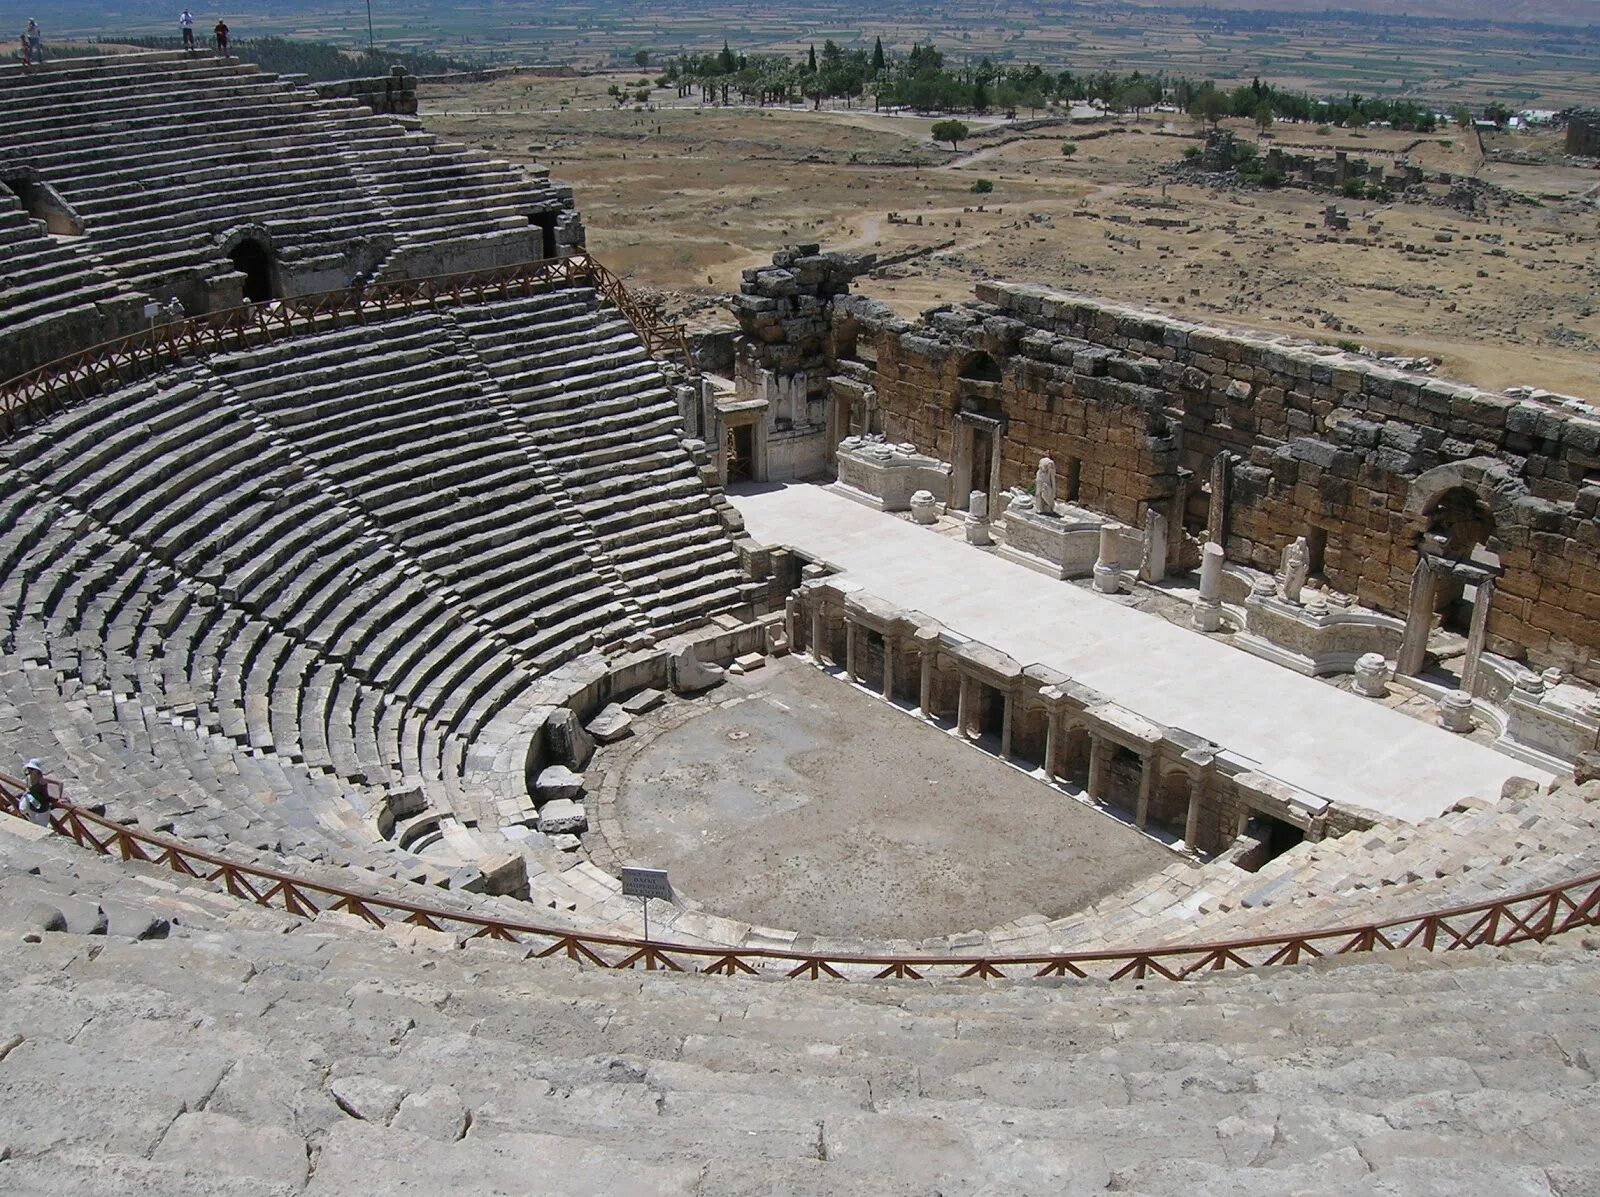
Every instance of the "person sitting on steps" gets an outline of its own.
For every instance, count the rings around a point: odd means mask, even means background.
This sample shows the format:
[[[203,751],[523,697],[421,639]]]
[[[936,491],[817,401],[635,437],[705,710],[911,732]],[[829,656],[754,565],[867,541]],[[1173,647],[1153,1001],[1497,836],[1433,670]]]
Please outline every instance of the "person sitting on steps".
[[[39,759],[29,759],[24,766],[28,787],[19,800],[19,811],[29,821],[42,826],[49,826],[50,813],[54,805]]]

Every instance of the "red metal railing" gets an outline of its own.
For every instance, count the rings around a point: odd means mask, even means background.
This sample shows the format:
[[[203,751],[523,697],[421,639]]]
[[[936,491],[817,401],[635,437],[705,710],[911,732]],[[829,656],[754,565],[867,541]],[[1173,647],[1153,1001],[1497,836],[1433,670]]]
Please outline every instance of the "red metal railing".
[[[111,821],[63,801],[51,814],[51,829],[87,849],[125,861],[140,861],[216,885],[235,897],[306,918],[328,910],[349,913],[380,928],[392,922],[525,945],[538,957],[564,956],[602,968],[689,971],[727,975],[780,973],[790,978],[883,979],[1074,977],[1113,981],[1180,980],[1206,973],[1300,963],[1326,957],[1412,948],[1439,952],[1543,940],[1560,932],[1600,924],[1600,873],[1484,902],[1380,922],[1209,943],[1039,955],[874,956],[701,946],[640,940],[449,910],[334,886],[243,863]],[[0,813],[16,816],[23,783],[0,774]]]
[[[184,357],[257,345],[293,336],[329,330],[419,308],[437,309],[530,295],[549,286],[576,285],[595,287],[627,318],[652,355],[678,356],[686,367],[693,368],[683,325],[664,320],[656,309],[632,297],[620,278],[583,252],[573,256],[450,275],[389,282],[256,304],[159,323],[148,330],[89,347],[38,367],[0,385],[0,438],[8,438],[25,426],[103,390],[145,376]]]

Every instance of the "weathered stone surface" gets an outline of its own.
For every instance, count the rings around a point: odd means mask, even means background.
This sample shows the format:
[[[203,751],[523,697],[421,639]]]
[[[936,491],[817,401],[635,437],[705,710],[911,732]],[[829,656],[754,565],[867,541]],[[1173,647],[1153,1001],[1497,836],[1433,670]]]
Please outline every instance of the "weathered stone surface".
[[[692,647],[681,651],[672,658],[671,665],[672,689],[679,694],[689,694],[703,691],[721,684],[724,680],[724,670],[718,665],[701,663]]]
[[[547,767],[539,773],[536,785],[537,797],[541,804],[553,801],[578,799],[584,792],[584,779],[582,774],[576,773],[564,766],[556,765]],[[548,830],[541,825],[540,830]]]
[[[586,809],[582,803],[567,799],[557,799],[547,803],[541,808],[538,820],[538,830],[548,835],[579,834],[587,830],[588,825]]]
[[[639,715],[652,710],[659,706],[665,699],[665,692],[654,689],[644,689],[624,700],[620,705],[625,712],[631,715]]]
[[[586,729],[590,736],[599,744],[609,744],[625,738],[632,734],[632,717],[620,704],[612,703],[601,709],[589,723]]]
[[[153,1157],[155,1161],[209,1169],[231,1176],[251,1177],[292,1186],[304,1185],[310,1166],[305,1142],[297,1136],[277,1127],[253,1126],[224,1115],[201,1111],[183,1113],[167,1131]]]
[[[457,1089],[447,1085],[436,1085],[425,1090],[408,1094],[401,1102],[390,1123],[394,1129],[422,1135],[441,1142],[452,1143],[460,1139],[465,1134],[468,1120],[468,1111]]]
[[[595,745],[593,740],[582,726],[576,714],[568,708],[561,708],[552,714],[544,727],[551,757],[577,771],[583,769],[592,757]]]

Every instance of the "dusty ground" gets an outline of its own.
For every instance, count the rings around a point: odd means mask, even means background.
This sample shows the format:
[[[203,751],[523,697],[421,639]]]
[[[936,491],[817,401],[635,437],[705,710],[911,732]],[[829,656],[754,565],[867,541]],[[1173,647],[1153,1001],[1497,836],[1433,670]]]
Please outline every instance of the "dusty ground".
[[[1541,155],[1542,165],[1485,161],[1474,138],[1451,128],[1433,136],[1278,125],[1268,138],[1295,152],[1346,152],[1386,162],[1405,151],[1428,170],[1480,175],[1534,201],[1471,216],[1424,203],[1368,204],[1291,188],[1270,192],[1175,180],[1163,173],[1195,139],[1187,118],[1065,125],[1020,137],[1001,122],[974,123],[975,137],[956,155],[928,140],[929,119],[848,111],[713,109],[660,90],[653,110],[615,109],[604,89],[627,75],[561,79],[522,77],[483,85],[425,89],[423,111],[429,128],[523,162],[543,164],[575,188],[595,252],[634,283],[703,302],[736,288],[739,272],[795,241],[918,256],[862,281],[859,288],[913,315],[929,305],[968,298],[975,278],[1000,277],[1089,292],[1195,318],[1358,343],[1380,351],[1443,358],[1443,373],[1488,386],[1523,384],[1594,395],[1600,354],[1599,171],[1563,164],[1554,135],[1491,137],[1489,149]],[[1356,245],[1324,234],[1321,211],[1332,201],[1347,209]],[[995,185],[988,196],[971,191],[980,177]],[[1079,147],[1071,159],[1060,152],[1068,139]],[[1187,222],[1164,229],[1149,220]]]
[[[921,938],[995,926],[1029,912],[1064,915],[1171,863],[1171,854],[1132,829],[803,663],[782,659],[717,691],[689,722],[663,733],[631,760],[622,776],[616,807],[633,862],[669,869],[675,888],[711,912],[769,926],[842,936]],[[653,716],[657,727],[674,709]]]

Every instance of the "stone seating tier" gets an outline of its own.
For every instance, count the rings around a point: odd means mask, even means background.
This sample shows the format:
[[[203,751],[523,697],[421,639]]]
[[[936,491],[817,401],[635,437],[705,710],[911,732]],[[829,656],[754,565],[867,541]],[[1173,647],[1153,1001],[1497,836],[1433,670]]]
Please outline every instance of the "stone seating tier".
[[[14,731],[73,751],[51,765],[85,798],[127,757],[139,771],[105,800],[119,817],[300,860],[383,868],[397,876],[447,880],[457,861],[414,857],[378,837],[369,819],[391,791],[416,789],[450,829],[495,828],[507,812],[467,780],[471,748],[493,729],[521,726],[537,678],[585,651],[700,623],[745,601],[750,585],[688,454],[674,435],[651,437],[652,478],[595,503],[582,433],[589,417],[581,403],[567,409],[572,449],[553,457],[554,434],[528,426],[453,316],[428,312],[195,360],[72,407],[5,446],[11,484],[0,500],[0,637],[27,686],[60,700],[30,699]],[[526,355],[538,354],[542,319],[583,325],[630,363],[640,421],[669,421],[671,398],[659,373],[590,289],[567,289],[495,306],[502,324],[521,322]],[[534,854],[530,859],[545,908],[616,912],[615,884]],[[572,365],[572,386],[613,365],[609,353]],[[118,736],[124,726],[143,737],[131,758]],[[519,371],[515,350],[502,346],[502,361]]]
[[[1087,1194],[1114,1191],[1161,1197],[1276,1197],[1288,1193],[1573,1197],[1600,1189],[1600,1158],[1589,1130],[1598,1013],[1594,955],[1581,941],[1429,958],[1406,954],[1171,984],[814,983],[587,969],[412,927],[375,932],[347,914],[302,921],[147,865],[115,865],[55,840],[29,842],[0,829],[0,982],[4,989],[0,1188],[23,1197],[120,1197],[138,1191],[253,1197],[401,1191],[686,1194]]]
[[[93,260],[129,285],[163,297],[172,289],[190,294],[233,269],[219,240],[234,229],[254,225],[267,231],[273,257],[286,276],[344,280],[358,271],[439,273],[437,262],[465,252],[483,264],[539,257],[546,247],[532,214],[570,210],[570,196],[543,178],[376,116],[352,99],[325,99],[238,62],[141,54],[77,62],[51,62],[32,72],[0,67],[0,110],[12,135],[0,150],[0,172],[18,167],[34,171],[72,207],[82,224]]]

